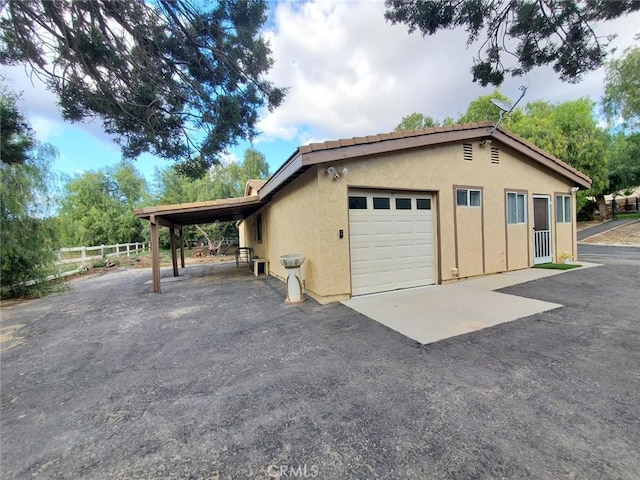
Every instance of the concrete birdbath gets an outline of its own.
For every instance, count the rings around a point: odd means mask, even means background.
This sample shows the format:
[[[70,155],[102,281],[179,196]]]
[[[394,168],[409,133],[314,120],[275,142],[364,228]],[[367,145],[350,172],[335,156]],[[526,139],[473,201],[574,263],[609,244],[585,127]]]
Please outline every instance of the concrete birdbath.
[[[305,301],[302,292],[302,282],[301,278],[300,267],[304,262],[306,257],[302,254],[287,254],[279,257],[280,264],[285,267],[286,275],[287,297],[285,301],[286,304],[295,304]]]

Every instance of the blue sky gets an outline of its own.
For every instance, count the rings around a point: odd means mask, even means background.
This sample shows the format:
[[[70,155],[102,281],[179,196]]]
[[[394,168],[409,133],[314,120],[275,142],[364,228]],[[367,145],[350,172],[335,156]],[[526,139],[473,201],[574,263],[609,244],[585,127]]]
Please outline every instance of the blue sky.
[[[415,111],[440,119],[461,114],[472,100],[493,90],[474,85],[469,71],[477,46],[466,47],[466,35],[462,30],[444,31],[425,39],[419,34],[409,35],[403,25],[391,25],[384,20],[384,2],[360,1],[311,1],[303,2],[273,2],[265,33],[271,44],[275,64],[267,77],[277,85],[291,88],[283,105],[273,112],[264,112],[259,123],[261,134],[252,145],[265,155],[273,173],[298,146],[312,142],[389,132],[406,115]],[[1,72],[10,88],[23,93],[21,105],[41,141],[53,144],[60,154],[54,165],[55,170],[70,175],[115,164],[121,160],[120,148],[103,132],[99,123],[79,124],[64,123],[58,111],[55,97],[36,79],[30,80],[23,67],[2,67]],[[523,103],[539,99],[556,102],[588,97],[598,102],[603,92],[604,69],[589,73],[578,85],[561,82],[550,68],[538,68],[523,77],[506,80],[500,90],[515,100],[520,85],[527,85],[528,91]],[[597,26],[598,35],[618,34],[612,45],[618,48],[616,55],[635,43],[632,36],[640,33],[640,13]],[[136,162],[137,169],[150,181],[155,168],[165,168],[171,162],[144,154]],[[244,142],[229,151],[228,160],[240,159],[249,143]]]

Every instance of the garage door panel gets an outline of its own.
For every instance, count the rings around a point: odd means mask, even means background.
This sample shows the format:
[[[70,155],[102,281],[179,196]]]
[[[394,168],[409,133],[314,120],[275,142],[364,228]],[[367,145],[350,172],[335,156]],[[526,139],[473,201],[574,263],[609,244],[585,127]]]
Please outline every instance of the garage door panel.
[[[368,209],[349,209],[352,286],[352,294],[357,295],[424,285],[433,283],[433,212],[429,210],[416,210],[416,198],[432,198],[427,194],[415,194],[403,193],[394,198],[394,193],[356,191],[352,190],[349,195],[366,196]],[[373,196],[390,198],[390,210],[373,210]],[[411,209],[396,210],[396,198],[411,199]],[[399,205],[408,206],[407,201],[400,201]]]
[[[395,254],[396,258],[401,260],[406,258],[409,259],[416,259],[420,258],[416,255],[416,250],[415,245],[408,245],[406,246],[398,246],[395,250]]]

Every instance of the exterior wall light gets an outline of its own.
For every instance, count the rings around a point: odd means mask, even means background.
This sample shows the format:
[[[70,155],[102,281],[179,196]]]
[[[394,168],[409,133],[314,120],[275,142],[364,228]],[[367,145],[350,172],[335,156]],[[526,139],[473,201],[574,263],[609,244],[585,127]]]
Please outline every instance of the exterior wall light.
[[[334,180],[335,180],[339,179],[341,175],[345,177],[348,173],[348,169],[347,168],[337,169],[335,167],[331,166],[327,168],[326,173],[331,176],[332,176]]]

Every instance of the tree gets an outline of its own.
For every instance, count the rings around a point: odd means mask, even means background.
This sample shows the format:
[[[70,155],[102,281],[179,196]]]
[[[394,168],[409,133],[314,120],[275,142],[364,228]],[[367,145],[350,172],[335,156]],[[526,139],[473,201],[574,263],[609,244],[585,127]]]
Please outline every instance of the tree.
[[[418,112],[414,112],[402,118],[401,122],[396,126],[395,131],[397,132],[402,131],[406,131],[417,130],[429,127],[434,127],[440,125],[436,120],[429,116],[426,116]]]
[[[155,188],[156,204],[171,204],[193,202],[238,197],[244,194],[246,182],[251,179],[267,179],[269,175],[269,167],[265,157],[262,153],[250,147],[245,152],[241,163],[232,162],[222,163],[211,167],[208,175],[195,180],[185,176],[173,167],[155,171]],[[234,222],[224,222],[216,224],[199,226],[215,239],[227,237],[237,236],[237,228]],[[196,229],[185,229],[185,240],[195,240],[198,236]],[[164,236],[160,242],[165,243]],[[168,245],[168,236],[165,241]]]
[[[36,144],[34,134],[29,124],[17,107],[16,96],[8,91],[2,91],[2,95],[0,99],[0,154],[3,163],[8,165],[21,164],[26,164],[31,157],[32,150]]]
[[[53,202],[52,196],[50,164],[57,153],[52,146],[38,144],[27,121],[18,109],[16,95],[3,90],[0,96],[0,125],[2,152],[0,164],[0,297],[4,298],[25,295],[40,295],[49,291],[53,285],[42,280],[54,272],[54,252],[58,245],[56,226],[50,217],[49,207]]]
[[[266,4],[264,0],[220,0],[214,4],[184,0],[132,1],[97,0],[89,1],[53,0],[0,2],[0,61],[5,65],[28,64],[58,97],[64,119],[76,122],[96,117],[103,120],[105,131],[115,136],[127,159],[148,151],[165,158],[186,160],[183,174],[196,175],[217,161],[217,156],[240,138],[250,138],[255,135],[258,112],[265,107],[272,109],[281,104],[285,91],[262,78],[272,65],[270,47],[258,32],[266,19]]]
[[[241,197],[244,193],[246,182],[251,179],[266,179],[269,175],[269,167],[263,154],[252,148],[248,148],[245,152],[241,163],[231,162],[221,163],[210,168],[208,175],[195,180],[184,175],[176,168],[171,167],[155,171],[155,201],[159,204],[170,204],[194,202],[228,198]]]
[[[595,103],[587,98],[556,104],[552,104],[542,101],[533,102],[526,105],[524,114],[509,126],[512,130],[541,148],[590,176],[593,182],[591,192],[595,194],[607,188],[608,184],[608,161],[610,156],[609,143],[610,139],[608,133],[603,128],[599,127],[594,117]]]
[[[640,3],[636,0],[620,0],[612,1],[590,0],[386,0],[385,18],[394,24],[403,23],[407,25],[410,33],[418,30],[425,36],[434,34],[443,29],[465,28],[468,35],[467,46],[483,38],[472,67],[473,81],[485,86],[489,84],[499,85],[503,82],[505,74],[520,76],[539,66],[551,64],[562,80],[574,83],[579,81],[585,73],[601,67],[607,55],[608,41],[598,36],[593,28],[597,23],[617,18],[640,9]],[[515,57],[515,63],[512,67],[505,64],[504,53]]]
[[[607,131],[599,126],[595,119],[594,113],[595,103],[586,98],[556,104],[543,101],[530,102],[519,117],[512,118],[508,128],[548,152],[591,177],[592,181],[591,189],[585,192],[578,192],[577,199],[578,211],[585,202],[587,195],[594,195],[602,203],[609,184],[609,161],[611,157],[611,139]]]
[[[609,181],[609,187],[607,193],[620,192],[640,185],[640,133],[635,133],[627,136],[623,133],[619,133],[612,138],[612,151],[610,160],[608,177]]]
[[[130,162],[122,161],[118,166],[101,170],[86,172],[68,181],[61,201],[60,216],[62,227],[62,238],[65,246],[94,245],[137,242],[144,240],[142,221],[134,215],[133,210],[148,198],[147,184]]]
[[[491,101],[496,99],[510,104],[510,99],[501,93],[499,89],[495,89],[491,94],[480,96],[469,104],[466,112],[459,118],[458,123],[466,123],[490,121],[496,123],[500,118],[500,110]],[[509,124],[517,117],[521,115],[521,110],[515,110],[508,115],[504,120],[505,125]]]
[[[609,62],[605,84],[605,91],[603,101],[604,110],[612,123],[619,118],[623,119],[623,124],[630,129],[640,130],[640,48],[636,47],[627,51],[624,57]]]

